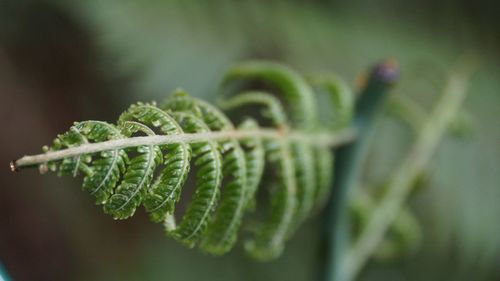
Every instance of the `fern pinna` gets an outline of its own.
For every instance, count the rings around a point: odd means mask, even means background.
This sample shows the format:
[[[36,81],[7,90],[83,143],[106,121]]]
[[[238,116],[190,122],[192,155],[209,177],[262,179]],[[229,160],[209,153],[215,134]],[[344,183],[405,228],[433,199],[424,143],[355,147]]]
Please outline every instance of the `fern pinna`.
[[[260,206],[256,201],[257,189],[262,188],[268,192],[270,201],[264,216],[254,223],[244,245],[249,254],[261,260],[273,259],[280,255],[286,242],[298,226],[314,211],[320,208],[328,197],[332,181],[333,157],[332,147],[349,141],[355,136],[348,128],[352,114],[353,97],[348,87],[335,77],[318,77],[307,80],[287,67],[275,63],[254,61],[240,64],[230,69],[224,80],[223,87],[227,93],[236,88],[241,92],[220,98],[219,107],[241,119],[240,125],[236,125],[218,108],[204,101],[195,98],[180,90],[176,91],[162,103],[138,103],[131,106],[118,119],[116,125],[100,121],[77,122],[65,133],[58,136],[51,147],[44,147],[44,154],[24,157],[12,163],[12,169],[39,164],[41,171],[58,171],[59,175],[83,176],[83,188],[95,197],[96,204],[103,206],[104,212],[116,219],[128,219],[142,205],[149,214],[152,221],[163,224],[168,235],[189,247],[198,246],[204,251],[218,255],[225,253],[234,246],[245,215]],[[191,170],[196,183],[196,189],[188,206],[181,218],[174,213]],[[331,112],[328,125],[320,124],[314,89],[319,93],[328,93],[331,101]],[[241,118],[241,112],[255,112],[259,112],[258,116]]]

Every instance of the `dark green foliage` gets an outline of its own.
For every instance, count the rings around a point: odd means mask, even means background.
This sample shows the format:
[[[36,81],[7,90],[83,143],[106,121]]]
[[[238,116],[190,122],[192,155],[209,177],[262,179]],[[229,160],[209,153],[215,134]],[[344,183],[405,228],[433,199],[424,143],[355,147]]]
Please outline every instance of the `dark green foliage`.
[[[211,104],[191,97],[185,92],[178,90],[162,103],[161,108],[153,104],[136,103],[121,115],[116,126],[105,122],[91,121],[77,123],[66,133],[58,136],[50,151],[54,151],[94,143],[130,138],[166,136],[208,135],[194,141],[176,141],[172,143],[124,146],[98,153],[83,154],[48,163],[51,169],[59,168],[59,174],[76,176],[81,171],[84,175],[84,189],[95,195],[97,204],[103,205],[104,211],[117,219],[125,219],[133,215],[137,208],[143,205],[153,221],[163,223],[168,235],[190,247],[198,246],[204,251],[218,255],[228,252],[235,244],[245,213],[255,210],[258,205],[255,198],[266,164],[270,178],[263,187],[269,191],[270,204],[263,221],[254,223],[253,234],[244,245],[249,254],[261,260],[269,260],[277,257],[282,253],[285,243],[301,223],[310,215],[311,211],[324,204],[332,181],[333,156],[328,145],[314,144],[286,138],[269,139],[252,137],[212,139],[209,135],[215,132],[257,131],[266,129],[259,122],[264,119],[275,131],[285,134],[293,132],[305,135],[342,129],[347,126],[351,113],[348,94],[343,85],[334,88],[337,82],[327,82],[332,91],[334,110],[341,119],[333,129],[322,129],[317,111],[312,89],[301,76],[285,66],[267,62],[251,62],[241,64],[231,69],[225,79],[225,86],[234,82],[258,80],[278,91],[276,95],[266,92],[267,88],[248,91],[220,100],[220,107],[230,111],[247,106],[257,106],[260,112],[257,116],[245,118],[237,128],[225,114]],[[176,206],[192,165],[196,166],[196,189],[182,218],[176,218]]]
[[[183,219],[178,227],[172,231],[172,236],[192,248],[198,240],[200,236],[206,229],[211,214],[215,209],[220,192],[220,188],[222,181],[222,158],[219,145],[213,141],[205,141],[207,142],[193,143],[191,146],[195,160],[194,164],[198,167],[198,171],[196,175],[196,191]],[[209,130],[202,120],[189,113],[173,113],[176,120],[182,127],[185,132],[190,133],[208,132]]]
[[[203,249],[216,254],[220,254],[224,253],[233,246],[236,241],[236,235],[242,219],[244,210],[248,204],[249,198],[247,180],[247,174],[244,151],[236,140],[222,141],[220,144],[224,157],[222,169],[223,174],[227,181],[224,187],[222,199],[213,221],[208,228],[207,233],[201,245]],[[226,116],[217,109],[206,103],[200,100],[188,97],[186,93],[178,91],[169,99],[163,104],[164,108],[175,111],[189,112],[200,117],[211,131],[223,131],[235,129],[233,125]]]
[[[179,144],[171,144],[164,147],[165,152],[164,163],[165,168],[161,172],[159,176],[151,186],[144,199],[144,205],[146,209],[150,214],[152,221],[159,222],[164,221],[168,213],[173,213],[175,203],[179,200],[182,187],[187,177],[190,167],[191,149],[188,144],[181,143]],[[131,120],[135,120],[153,128],[158,128],[162,134],[179,134],[184,132],[175,119],[158,108],[153,104],[145,104],[139,103],[136,105],[132,105],[129,110],[120,116],[120,121]]]
[[[142,200],[145,196],[148,188],[152,180],[154,171],[158,165],[162,162],[162,155],[159,146],[151,145],[149,146],[141,146],[136,149],[139,155],[133,158],[129,163],[120,185],[116,189],[114,193],[104,205],[104,211],[109,214],[113,215],[115,219],[125,219],[133,215],[136,208],[140,205]],[[122,124],[122,130],[126,132],[126,135],[130,135],[136,132],[141,131],[149,135],[154,135],[154,132],[146,126],[140,123],[127,121]]]
[[[246,242],[245,247],[250,254],[260,260],[267,260],[275,258],[281,254],[283,250],[285,242],[290,234],[297,211],[297,182],[295,176],[295,169],[289,142],[284,141],[279,143],[268,143],[266,150],[268,157],[268,161],[276,167],[277,173],[277,178],[269,187],[271,194],[271,205],[268,219],[257,227],[255,231],[256,233],[255,238]]]
[[[334,162],[334,158],[330,156],[332,151],[328,148],[318,148],[315,150],[316,158],[315,166],[316,170],[316,177],[317,187],[315,195],[315,208],[318,209],[324,206],[330,193],[330,190],[332,185],[333,177],[331,172],[333,169]]]
[[[120,178],[120,176],[125,170],[125,166],[128,162],[128,155],[122,150],[103,151],[96,159],[92,161],[92,167],[91,172],[85,175],[83,183],[83,189],[89,192],[96,197],[96,203],[101,204],[105,203],[113,192],[114,189]],[[84,136],[90,141],[99,142],[111,139],[123,138],[124,137],[116,127],[110,124],[98,121],[84,121],[86,122],[77,123],[73,128]],[[82,160],[73,158],[75,162],[75,167],[78,167],[78,163]]]

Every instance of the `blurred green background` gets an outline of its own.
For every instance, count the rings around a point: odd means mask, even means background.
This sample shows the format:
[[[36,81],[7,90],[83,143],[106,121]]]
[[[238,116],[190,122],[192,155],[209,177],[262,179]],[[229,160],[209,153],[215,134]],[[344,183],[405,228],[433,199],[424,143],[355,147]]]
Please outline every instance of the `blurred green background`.
[[[322,216],[308,221],[289,243],[283,256],[274,262],[261,263],[251,260],[237,247],[228,255],[216,258],[183,247],[164,237],[161,226],[150,223],[142,210],[128,221],[114,221],[93,204],[92,198],[81,191],[79,179],[59,178],[52,174],[41,176],[34,170],[11,174],[7,166],[10,160],[41,151],[41,146],[50,143],[56,134],[67,130],[73,121],[93,119],[112,121],[133,101],[161,100],[178,86],[196,96],[213,101],[222,75],[228,66],[235,62],[251,58],[270,59],[286,63],[307,74],[334,72],[340,75],[355,89],[357,80],[369,66],[383,58],[391,57],[399,60],[403,75],[392,94],[408,96],[430,110],[455,62],[465,54],[474,53],[479,59],[481,65],[471,81],[470,94],[463,109],[472,117],[472,134],[465,138],[446,137],[427,170],[425,186],[409,201],[424,229],[424,244],[416,255],[388,263],[369,262],[359,280],[500,280],[500,97],[499,56],[500,52],[499,11],[494,1],[269,1],[14,1],[0,0],[0,119],[3,127],[0,136],[0,212],[0,261],[14,280],[318,280],[324,253],[321,238]],[[413,136],[410,130],[387,114],[379,125],[366,166],[365,183],[375,184],[387,177],[403,156]]]

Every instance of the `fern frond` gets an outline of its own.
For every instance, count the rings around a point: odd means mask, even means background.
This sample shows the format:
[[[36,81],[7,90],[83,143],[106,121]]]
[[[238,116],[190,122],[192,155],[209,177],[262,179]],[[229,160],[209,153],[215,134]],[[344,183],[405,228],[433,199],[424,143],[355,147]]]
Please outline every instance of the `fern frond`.
[[[255,231],[255,237],[251,240],[246,241],[245,248],[251,255],[260,260],[267,260],[275,258],[280,255],[284,248],[284,244],[289,236],[293,226],[293,220],[296,215],[297,207],[297,184],[295,176],[295,169],[290,146],[287,141],[269,143],[266,147],[266,152],[268,155],[268,161],[276,166],[277,173],[278,177],[271,187],[271,204],[268,219],[257,227]]]
[[[174,209],[174,204],[179,200],[181,189],[185,182],[189,171],[190,166],[191,150],[189,144],[180,143],[178,144],[171,144],[164,147],[166,151],[164,165],[165,167],[144,196],[144,205],[146,209],[150,214],[151,219],[156,222],[160,222],[164,220],[169,213],[173,213]],[[171,134],[180,134],[184,132],[175,119],[158,108],[153,104],[147,104],[139,103],[132,106],[124,113],[120,117],[119,122],[123,122],[129,120],[134,120],[152,128],[158,128],[160,133],[168,135]],[[155,133],[149,133],[150,136]],[[149,174],[153,174],[152,170]]]
[[[334,163],[335,159],[332,155],[332,151],[328,148],[322,148],[321,147],[314,150],[316,161],[315,160],[316,176],[316,181],[317,185],[314,200],[315,209],[320,210],[326,203],[331,191],[331,187],[333,182],[333,175],[332,171],[334,167]]]
[[[226,100],[220,99],[217,104],[222,108],[226,110],[233,110],[241,107],[247,105],[256,104],[262,106],[261,114],[263,117],[271,119],[273,125],[280,128],[286,126],[287,122],[286,114],[278,98],[269,93],[261,91],[246,91],[239,94]]]
[[[247,208],[250,210],[254,210],[256,205],[255,199],[255,195],[258,187],[260,183],[264,170],[265,162],[265,152],[263,143],[261,139],[257,138],[248,138],[241,140],[241,145],[245,152],[245,162],[247,174],[247,190],[248,204]],[[258,124],[255,120],[251,119],[247,119],[238,127],[242,130],[247,130],[258,129]]]
[[[213,220],[209,226],[205,237],[201,245],[202,248],[211,253],[222,254],[228,251],[236,241],[236,235],[243,216],[244,209],[248,204],[249,199],[245,155],[238,141],[232,140],[221,142],[223,157],[223,173],[226,184],[223,190],[222,199],[219,207]],[[186,92],[178,91],[163,103],[163,107],[175,111],[186,111],[199,116],[212,131],[222,131],[233,130],[234,126],[224,114],[214,107],[203,101],[188,96]]]
[[[287,236],[306,216],[311,207],[313,200],[315,183],[313,165],[312,151],[306,151],[311,148],[305,144],[290,144],[286,142],[268,142],[266,151],[270,162],[278,162],[278,181],[274,187],[271,205],[269,220],[255,229],[256,238],[246,242],[246,249],[255,257],[262,260],[271,259],[280,254]],[[263,105],[265,114],[275,125],[283,130],[288,130],[284,110],[278,100],[271,95],[261,92],[247,92],[232,99],[225,103],[225,107],[228,108],[254,104]],[[292,161],[293,165],[282,162],[285,156],[285,161]]]
[[[58,136],[54,141],[52,150],[58,150],[71,147],[75,147],[84,144],[88,143],[87,138],[83,135],[73,126],[69,131],[65,133]],[[91,173],[90,169],[83,163],[81,154],[71,158],[66,158],[62,160],[59,169],[58,175],[61,176],[71,175],[74,177],[76,177],[81,169],[83,169],[85,174]],[[45,147],[46,152],[48,151],[48,147]],[[87,162],[89,162],[87,158]]]
[[[128,165],[125,173],[121,182],[104,206],[104,211],[109,214],[112,214],[115,219],[125,219],[133,215],[136,209],[141,203],[146,194],[152,180],[154,171],[158,165],[162,162],[162,154],[158,146],[154,145],[148,146],[140,146],[136,149],[139,155],[133,158]],[[122,131],[127,132],[125,136],[129,136],[134,133],[141,131],[149,135],[154,135],[154,132],[146,126],[137,122],[125,121],[122,125]]]
[[[158,107],[153,103],[138,103],[133,105],[120,116],[116,125],[98,121],[87,121],[76,123],[65,133],[58,136],[50,149],[46,146],[44,154],[24,157],[14,163],[15,168],[40,164],[42,170],[59,170],[59,175],[84,175],[83,189],[96,196],[96,203],[102,205],[105,212],[117,219],[130,218],[142,204],[153,222],[163,223],[167,234],[189,247],[199,246],[202,250],[217,255],[224,254],[235,245],[245,213],[255,210],[257,189],[262,186],[269,190],[270,205],[263,221],[256,223],[253,234],[244,244],[248,253],[262,261],[278,257],[294,231],[326,198],[330,186],[333,158],[330,147],[351,141],[355,134],[346,128],[348,121],[334,130],[322,130],[318,120],[314,94],[306,80],[291,69],[275,63],[261,62],[242,63],[231,69],[225,79],[226,83],[260,80],[271,88],[248,90],[219,101],[221,108],[234,112],[245,106],[257,107],[260,111],[255,116],[243,118],[243,122],[236,127],[227,115],[211,104],[190,96],[185,91],[177,90]],[[176,203],[181,199],[182,189],[189,175],[192,164],[196,168],[194,193],[182,218],[176,214]],[[333,106],[347,119],[349,115],[349,99],[343,96],[337,99]],[[265,169],[271,178],[261,183]],[[277,93],[266,92],[277,89]],[[262,119],[266,124],[259,124]]]
[[[179,226],[170,232],[172,236],[190,247],[193,247],[207,227],[210,216],[215,209],[220,192],[222,180],[222,158],[219,145],[214,141],[208,140],[191,144],[191,148],[193,153],[194,163],[198,170],[196,177],[196,184],[197,188],[190,204]],[[173,115],[176,120],[182,127],[185,132],[191,133],[208,132],[209,128],[202,120],[192,114],[184,112],[174,112]]]
[[[348,125],[352,119],[355,97],[348,85],[341,79],[333,75],[318,75],[310,78],[311,84],[316,87],[325,90],[329,97],[333,113],[333,117],[328,120],[332,129],[341,129]]]
[[[237,80],[256,80],[268,83],[279,90],[277,94],[281,95],[287,102],[290,108],[290,114],[292,118],[291,123],[300,128],[310,128],[315,126],[318,122],[316,104],[312,89],[303,77],[288,67],[276,63],[263,61],[251,61],[253,62],[242,63],[235,66],[230,69],[224,79],[224,84]]]
[[[113,150],[101,152],[99,156],[94,156],[97,160],[92,160],[89,173],[86,174],[83,181],[83,189],[96,197],[96,204],[102,204],[106,203],[109,197],[114,191],[114,189],[120,178],[120,175],[124,172],[129,160],[127,154],[122,150]],[[85,121],[74,125],[73,129],[84,135],[88,141],[101,142],[110,139],[126,138],[115,126],[102,121]],[[75,164],[78,159],[75,159]]]
[[[295,163],[296,171],[296,177],[298,190],[297,215],[297,223],[299,223],[306,219],[310,212],[314,203],[314,198],[317,186],[316,180],[317,180],[315,172],[315,160],[314,149],[311,145],[303,144],[299,145],[295,143],[292,147],[292,155]]]

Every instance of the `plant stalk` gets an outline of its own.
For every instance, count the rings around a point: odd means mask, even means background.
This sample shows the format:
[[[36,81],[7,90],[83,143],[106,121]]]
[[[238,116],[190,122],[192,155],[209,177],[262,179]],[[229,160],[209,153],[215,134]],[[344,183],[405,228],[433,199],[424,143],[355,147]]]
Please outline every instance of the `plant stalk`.
[[[408,154],[390,179],[387,191],[372,215],[366,227],[355,244],[348,252],[342,262],[341,269],[345,274],[345,281],[353,280],[373,254],[384,237],[387,231],[400,212],[411,190],[412,184],[416,178],[424,169],[433,155],[437,147],[460,108],[467,94],[468,82],[473,67],[467,64],[460,67],[456,72],[451,74],[440,99],[430,115],[425,122]]]
[[[288,139],[293,142],[302,142],[320,146],[335,147],[352,141],[356,136],[356,132],[352,129],[347,129],[339,132],[331,133],[309,133],[297,131],[286,131],[274,129],[256,129],[254,130],[237,130],[187,134],[169,135],[144,136],[110,140],[102,142],[85,144],[75,147],[54,151],[50,151],[42,154],[26,156],[10,163],[11,170],[16,171],[21,168],[33,166],[78,155],[95,153],[110,150],[149,145],[163,145],[182,142],[189,143],[211,140],[240,139],[250,138],[273,139]]]
[[[334,183],[332,196],[326,209],[326,225],[325,229],[327,254],[326,260],[324,266],[322,279],[326,281],[329,280],[341,281],[345,280],[345,273],[342,267],[342,260],[346,253],[349,245],[349,226],[347,208],[349,192],[357,185],[362,171],[363,161],[367,150],[376,121],[380,115],[388,95],[388,91],[397,79],[399,74],[396,62],[392,60],[386,60],[375,66],[372,70],[365,86],[362,90],[356,103],[355,114],[352,126],[357,130],[358,134],[356,140],[347,145],[340,148],[336,154],[336,160],[334,174]]]

